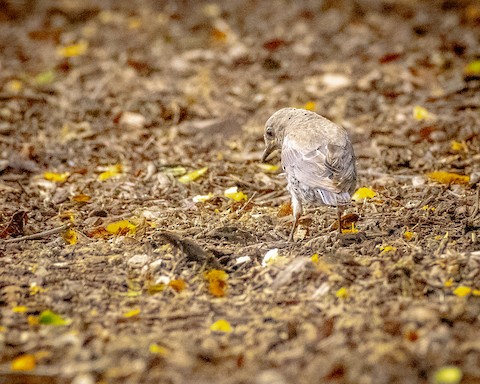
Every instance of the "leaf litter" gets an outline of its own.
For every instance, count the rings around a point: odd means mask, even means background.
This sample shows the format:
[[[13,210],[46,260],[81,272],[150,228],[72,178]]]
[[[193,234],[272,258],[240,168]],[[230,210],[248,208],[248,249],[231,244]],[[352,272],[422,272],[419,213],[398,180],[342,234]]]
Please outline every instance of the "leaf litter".
[[[364,0],[355,4],[328,2],[294,2],[287,10],[260,1],[209,3],[194,13],[194,7],[145,2],[138,5],[78,2],[74,4],[46,2],[11,2],[1,11],[2,57],[0,104],[1,283],[0,334],[2,377],[25,381],[185,383],[193,381],[226,383],[299,382],[387,383],[392,382],[478,382],[479,202],[477,193],[479,168],[478,62],[478,6],[472,2],[394,2],[385,8]],[[303,241],[286,243],[292,217],[285,181],[277,166],[261,165],[264,121],[275,110],[288,105],[314,110],[348,129],[357,155],[358,187],[368,187],[368,192],[346,208],[340,236],[332,225],[336,213],[329,207],[307,207],[301,223]],[[280,260],[261,266],[266,252],[277,248]],[[12,370],[12,362],[22,356],[33,356],[17,366],[28,370]],[[428,175],[439,171],[449,173],[436,179]],[[53,327],[46,322],[70,323]]]

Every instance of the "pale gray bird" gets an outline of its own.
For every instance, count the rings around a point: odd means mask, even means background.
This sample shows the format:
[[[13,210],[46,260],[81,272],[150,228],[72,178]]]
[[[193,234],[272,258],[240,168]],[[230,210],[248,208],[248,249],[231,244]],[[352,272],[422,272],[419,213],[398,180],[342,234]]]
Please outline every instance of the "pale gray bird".
[[[270,154],[276,149],[281,150],[281,163],[287,179],[287,189],[290,193],[293,211],[294,221],[288,241],[292,240],[299,219],[303,212],[302,203],[312,203],[316,205],[329,205],[337,207],[338,221],[338,227],[341,234],[341,218],[345,205],[349,204],[356,185],[356,171],[354,150],[346,130],[327,119],[311,111],[293,108],[283,108],[274,113],[266,122],[264,136],[266,147],[261,161],[266,161]]]

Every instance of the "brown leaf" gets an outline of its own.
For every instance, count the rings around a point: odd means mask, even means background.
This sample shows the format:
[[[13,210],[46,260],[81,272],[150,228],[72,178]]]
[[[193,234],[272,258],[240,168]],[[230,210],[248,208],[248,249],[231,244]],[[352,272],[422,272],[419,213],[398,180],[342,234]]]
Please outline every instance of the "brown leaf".
[[[24,226],[27,222],[27,211],[19,210],[13,214],[9,222],[0,234],[0,238],[15,237],[22,236],[24,233]]]

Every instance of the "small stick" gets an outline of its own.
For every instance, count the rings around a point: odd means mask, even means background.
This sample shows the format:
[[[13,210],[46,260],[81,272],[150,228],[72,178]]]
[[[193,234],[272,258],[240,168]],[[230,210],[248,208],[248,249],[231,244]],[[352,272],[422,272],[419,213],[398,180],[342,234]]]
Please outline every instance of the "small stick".
[[[18,242],[26,240],[34,240],[49,236],[53,234],[56,234],[65,230],[72,226],[72,224],[70,223],[59,227],[40,232],[33,234],[11,239],[3,240],[0,243],[0,244],[5,243],[11,243]]]
[[[244,210],[247,205],[252,201],[255,196],[257,192],[255,191],[249,199],[240,209],[236,211],[237,214],[243,210]]]

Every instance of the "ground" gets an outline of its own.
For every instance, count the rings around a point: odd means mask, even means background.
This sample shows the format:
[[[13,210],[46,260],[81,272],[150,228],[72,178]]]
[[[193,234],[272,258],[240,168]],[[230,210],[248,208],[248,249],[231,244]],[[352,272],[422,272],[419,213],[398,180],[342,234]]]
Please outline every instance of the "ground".
[[[177,1],[0,1],[0,383],[354,383],[480,383],[480,242],[479,181],[480,175],[480,3],[473,1],[231,1],[219,2]],[[357,156],[358,187],[369,188],[347,208],[343,234],[334,231],[335,209],[327,207],[309,207],[292,242],[286,242],[292,224],[284,176],[276,168],[278,156],[262,166],[263,124],[275,110],[288,106],[309,108],[344,126],[350,133]],[[266,263],[265,254],[278,255]]]

